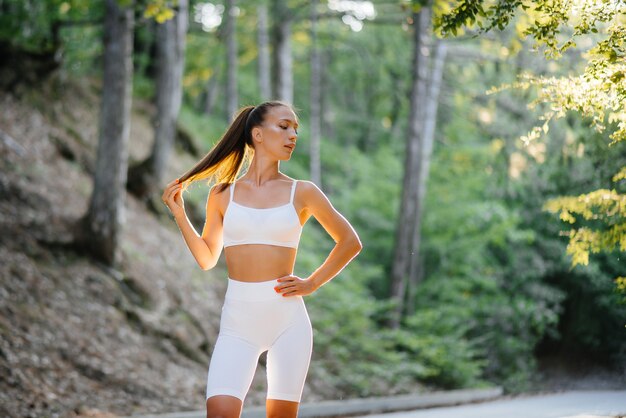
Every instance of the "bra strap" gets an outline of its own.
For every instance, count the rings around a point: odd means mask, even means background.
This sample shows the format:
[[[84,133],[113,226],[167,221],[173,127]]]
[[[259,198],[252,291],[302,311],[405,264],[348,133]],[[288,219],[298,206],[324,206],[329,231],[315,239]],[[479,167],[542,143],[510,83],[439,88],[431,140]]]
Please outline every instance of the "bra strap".
[[[293,203],[293,201],[295,193],[296,186],[297,180],[294,180],[292,185],[290,199],[290,203],[294,204]]]
[[[230,200],[232,203],[233,199],[235,185],[235,182],[233,182],[232,184],[231,182],[230,189]]]

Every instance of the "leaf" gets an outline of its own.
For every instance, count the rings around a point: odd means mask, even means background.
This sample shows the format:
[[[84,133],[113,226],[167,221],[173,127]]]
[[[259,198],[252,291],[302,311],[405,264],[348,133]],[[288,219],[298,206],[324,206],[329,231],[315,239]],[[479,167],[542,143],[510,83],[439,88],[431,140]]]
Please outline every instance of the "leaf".
[[[626,166],[625,166],[621,168],[621,169],[618,173],[613,176],[612,181],[615,182],[625,179],[626,179]]]
[[[173,18],[175,14],[173,10],[171,9],[165,9],[158,14],[155,19],[158,23],[163,23]]]

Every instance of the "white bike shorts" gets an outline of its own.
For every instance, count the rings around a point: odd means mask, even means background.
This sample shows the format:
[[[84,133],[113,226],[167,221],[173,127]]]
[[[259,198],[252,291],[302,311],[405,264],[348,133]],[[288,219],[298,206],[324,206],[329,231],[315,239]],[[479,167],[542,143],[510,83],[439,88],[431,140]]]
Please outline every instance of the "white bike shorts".
[[[236,397],[243,401],[250,387],[260,354],[267,350],[267,380],[268,386],[267,399],[285,400],[299,403],[310,361],[312,346],[312,328],[302,296],[285,297],[275,291],[274,287],[280,284],[275,280],[260,282],[245,282],[229,279],[224,304],[222,310],[219,335],[211,359],[208,373],[206,398],[218,395],[228,395]]]

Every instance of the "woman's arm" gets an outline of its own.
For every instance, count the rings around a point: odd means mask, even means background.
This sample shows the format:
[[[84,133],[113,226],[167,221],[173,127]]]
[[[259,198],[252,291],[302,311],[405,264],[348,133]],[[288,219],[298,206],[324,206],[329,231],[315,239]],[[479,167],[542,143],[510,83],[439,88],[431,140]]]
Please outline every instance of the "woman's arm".
[[[362,249],[362,245],[356,232],[349,223],[332,205],[326,196],[314,183],[306,181],[299,181],[299,195],[304,203],[307,214],[315,217],[336,243],[323,264],[312,273],[306,280],[300,279],[295,276],[287,276],[277,280],[282,284],[276,287],[276,290],[285,296],[306,295],[312,293],[339,273]]]
[[[213,187],[209,193],[206,208],[206,219],[202,235],[198,234],[186,215],[184,208],[184,203],[181,195],[182,186],[175,180],[166,187],[162,197],[164,202],[170,209],[188,247],[198,264],[204,270],[208,270],[212,268],[216,265],[220,255],[223,241],[222,234],[222,217],[219,207],[219,195],[216,187]]]

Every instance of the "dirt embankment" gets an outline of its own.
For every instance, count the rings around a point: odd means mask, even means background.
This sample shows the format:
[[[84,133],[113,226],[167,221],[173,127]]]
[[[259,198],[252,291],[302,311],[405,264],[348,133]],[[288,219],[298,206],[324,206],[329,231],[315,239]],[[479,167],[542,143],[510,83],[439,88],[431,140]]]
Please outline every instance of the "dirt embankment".
[[[97,86],[85,80],[69,83],[56,80],[34,89],[23,90],[16,96],[0,93],[0,415],[10,417],[92,416],[202,409],[209,356],[217,334],[225,274],[223,268],[206,272],[198,268],[171,219],[156,216],[129,194],[126,199],[126,218],[122,240],[123,261],[116,270],[99,265],[68,246],[71,241],[68,225],[86,211],[90,194],[98,133],[99,95]],[[130,160],[139,161],[148,154],[152,139],[152,130],[149,122],[152,109],[144,103],[135,102],[133,111]],[[171,179],[185,171],[195,160],[180,151],[170,165]],[[246,403],[261,403],[264,398],[264,375],[259,371]]]

